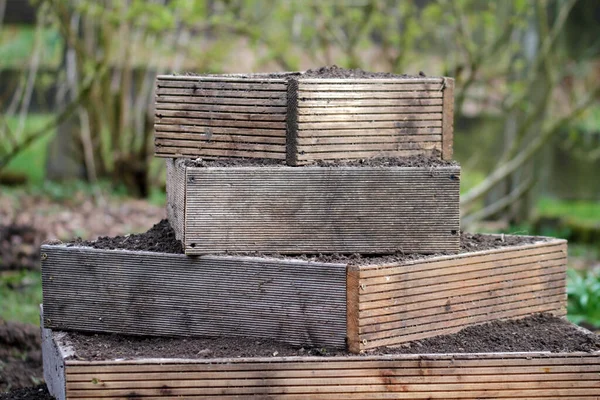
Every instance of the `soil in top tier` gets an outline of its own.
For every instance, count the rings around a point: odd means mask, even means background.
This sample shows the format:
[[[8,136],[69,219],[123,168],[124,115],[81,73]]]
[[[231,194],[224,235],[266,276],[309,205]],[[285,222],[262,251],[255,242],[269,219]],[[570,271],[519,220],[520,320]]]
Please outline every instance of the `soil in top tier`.
[[[175,238],[175,234],[167,219],[164,219],[155,225],[145,233],[111,237],[100,237],[95,241],[76,240],[66,245],[73,246],[82,246],[108,250],[120,249],[124,250],[160,252],[174,254],[184,254],[184,250],[181,242]],[[379,264],[399,262],[429,258],[445,254],[441,253],[436,255],[406,254],[401,253],[377,256],[356,254],[346,255],[312,255],[284,256],[277,254],[239,253],[229,255],[239,255],[278,258],[301,259],[299,260],[338,263],[348,263],[354,265]],[[463,253],[494,249],[510,246],[524,245],[545,241],[545,238],[524,236],[505,236],[465,233],[461,233],[460,253]]]
[[[191,72],[185,74],[189,76],[200,76],[233,77],[243,79],[259,79],[263,78],[272,79],[286,79],[309,78],[316,78],[329,79],[333,78],[346,79],[375,79],[422,78],[426,77],[425,73],[421,72],[417,75],[399,74],[395,74],[387,72],[371,72],[360,69],[347,69],[332,65],[307,70],[303,72],[280,72],[251,74],[253,73],[245,74],[204,75]]]
[[[590,352],[600,350],[600,337],[583,331],[563,319],[544,314],[539,314],[519,320],[496,321],[486,324],[466,328],[456,334],[440,336],[412,342],[396,348],[382,348],[364,354],[412,354],[455,353],[512,352],[548,351],[553,352]],[[73,345],[76,359],[93,360],[147,358],[219,358],[293,356],[343,356],[351,354],[344,350],[321,348],[301,348],[274,341],[248,338],[167,338],[126,336],[120,335],[69,333],[65,340]]]

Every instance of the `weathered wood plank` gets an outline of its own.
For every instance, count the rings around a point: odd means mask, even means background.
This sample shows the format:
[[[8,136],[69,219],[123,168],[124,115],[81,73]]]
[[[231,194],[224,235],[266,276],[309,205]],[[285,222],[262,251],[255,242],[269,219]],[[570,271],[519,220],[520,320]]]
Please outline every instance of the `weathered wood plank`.
[[[211,133],[209,134],[203,133],[199,134],[191,133],[178,133],[157,131],[155,134],[155,138],[169,140],[178,139],[185,144],[191,142],[195,148],[198,144],[198,139],[204,139],[205,141],[216,142],[250,143],[275,144],[285,145],[285,137],[277,136],[240,135]],[[419,138],[426,140],[427,136]]]
[[[227,97],[251,99],[280,99],[285,98],[285,91],[255,90],[224,90],[220,89],[214,90],[194,89],[160,88],[156,88],[156,95],[161,96],[192,96],[215,97],[219,98],[222,97]]]
[[[326,83],[318,83],[304,84],[301,79],[298,83],[298,88],[299,96],[304,96],[304,93],[311,92],[366,92],[370,93],[379,92],[416,92],[439,91],[443,91],[443,83],[410,83],[406,81],[402,81],[391,83],[376,83],[372,82],[366,83],[336,83],[332,84]]]
[[[270,338],[300,345],[343,347],[346,334],[345,265],[257,258],[221,256],[187,257],[183,255],[115,250],[101,250],[83,247],[43,246],[43,291],[45,307],[45,322],[48,327],[93,332],[109,332],[148,335],[167,335],[188,336],[192,335],[243,336]]]
[[[279,106],[255,105],[226,105],[210,103],[206,104],[198,103],[182,103],[159,102],[157,101],[155,108],[156,112],[165,110],[198,111],[211,112],[244,113],[267,114],[286,114],[287,108]],[[414,111],[430,109],[430,108],[418,107],[413,107]],[[435,112],[438,112],[436,107],[431,109]]]
[[[308,137],[298,137],[298,144],[303,145],[327,145],[334,144],[338,145],[343,144],[354,144],[377,143],[404,143],[429,142],[440,143],[441,135],[425,135],[421,134],[413,135],[401,135],[397,136],[391,135],[377,135],[377,131],[374,131],[372,135],[370,134],[359,136],[340,136]]]
[[[442,147],[442,158],[446,160],[451,160],[453,155],[453,131],[454,109],[454,79],[450,78],[446,78],[444,82],[443,112],[442,125],[443,132]]]
[[[222,158],[255,158],[270,159],[285,160],[285,152],[279,152],[249,151],[230,149],[224,149],[202,148],[203,149],[184,147],[168,147],[163,146],[155,148],[156,154],[167,158],[194,158],[201,157],[208,160]]]
[[[285,91],[287,86],[285,82],[274,82],[266,81],[253,83],[234,81],[225,81],[221,82],[215,81],[205,81],[200,79],[195,81],[179,81],[157,80],[157,88],[163,89],[170,88],[185,88],[200,92],[204,90],[225,90],[264,91]]]
[[[198,75],[157,75],[157,82],[168,81],[191,81],[195,82],[199,81],[208,82],[215,82],[250,83],[286,83],[285,73],[280,77],[275,77],[267,73],[254,73],[252,74],[232,74]]]
[[[285,121],[285,114],[278,114],[248,113],[238,113],[216,112],[208,111],[210,112],[205,112],[193,110],[162,110],[155,113],[156,118],[161,119],[166,117],[191,119],[195,120],[199,119],[222,120],[232,120],[249,121],[253,122],[257,121],[276,122]],[[418,114],[422,116],[427,114]]]
[[[357,343],[361,351],[383,346],[396,345],[410,341],[458,331],[469,325],[487,322],[497,318],[515,318],[527,316],[537,312],[548,312],[563,316],[566,312],[566,241],[541,237],[538,243],[454,255],[433,257],[388,265],[367,265],[355,267],[356,282],[358,293],[358,332],[356,337],[347,339],[349,343]]]
[[[254,99],[250,100],[245,98],[221,97],[209,96],[185,96],[163,95],[157,94],[155,99],[157,105],[173,104],[189,104],[226,106],[230,105],[234,106],[243,105],[241,106],[273,107],[271,108],[286,106],[287,101],[285,97],[262,99]]]
[[[312,115],[302,114],[298,115],[298,120],[299,124],[325,122],[361,122],[368,121],[372,122],[387,121],[401,122],[406,121],[419,121],[442,120],[442,113],[407,113],[385,114],[381,113],[373,114],[358,113],[353,113],[345,114],[323,115],[322,114]]]
[[[412,107],[429,106],[441,106],[443,103],[443,98],[439,97],[434,98],[411,98],[389,99],[336,99],[317,100],[305,99],[299,105],[299,109],[303,112],[316,108],[334,109],[344,107],[358,108],[369,107],[378,108],[383,107],[396,108],[404,106]]]
[[[87,361],[65,360],[67,399],[145,396],[156,399],[184,395],[200,398],[238,399],[250,396],[272,399],[456,399],[509,398],[519,400],[532,399],[581,399],[597,397],[600,382],[597,378],[600,368],[600,353],[485,353],[481,354],[400,355],[313,357],[283,357],[227,359],[148,359],[113,361]]]
[[[350,115],[357,114],[363,115],[378,114],[383,114],[400,115],[407,114],[430,113],[443,113],[443,108],[439,105],[433,105],[429,106],[421,105],[416,106],[410,105],[402,106],[363,107],[359,106],[341,107],[311,107],[298,109],[298,115],[331,115],[346,114]]]
[[[422,99],[443,98],[443,92],[438,90],[436,91],[401,91],[393,92],[389,91],[373,92],[322,92],[299,92],[299,100],[303,101],[315,99],[329,99],[333,100],[340,99]]]
[[[382,150],[362,151],[356,151],[313,153],[305,153],[298,156],[299,163],[304,164],[319,160],[348,159],[355,159],[375,157],[407,157],[417,155],[423,155],[423,154],[432,156],[434,155],[433,150],[424,150],[402,150],[386,151]]]
[[[459,167],[447,167],[435,168],[435,174],[429,168],[323,167],[307,167],[301,168],[273,167],[199,168],[189,167],[185,170],[187,175],[185,248],[188,255],[237,251],[277,252],[284,254],[317,253],[383,253],[400,249],[406,252],[420,252],[424,253],[444,251],[454,252],[458,251],[458,207]],[[389,202],[391,198],[401,198],[403,203]]]
[[[155,132],[188,133],[204,135],[199,137],[201,140],[209,140],[214,135],[220,135],[257,136],[264,136],[285,137],[285,130],[279,129],[275,129],[255,128],[253,127],[241,130],[237,128],[202,126],[201,124],[190,126],[192,125],[166,125],[157,123],[155,126]]]

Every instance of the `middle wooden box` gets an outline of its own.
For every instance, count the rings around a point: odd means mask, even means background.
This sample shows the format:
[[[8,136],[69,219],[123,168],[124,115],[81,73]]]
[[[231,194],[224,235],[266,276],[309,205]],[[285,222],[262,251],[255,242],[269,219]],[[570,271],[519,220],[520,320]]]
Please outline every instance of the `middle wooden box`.
[[[378,254],[402,252],[407,253],[456,253],[459,249],[459,197],[460,167],[449,162],[438,161],[431,165],[415,167],[399,164],[377,165],[354,163],[331,166],[292,167],[252,162],[238,166],[223,166],[219,163],[198,163],[189,160],[169,159],[167,163],[167,185],[168,217],[178,239],[182,241],[187,255],[213,254],[231,252],[262,252],[286,254],[347,253]]]

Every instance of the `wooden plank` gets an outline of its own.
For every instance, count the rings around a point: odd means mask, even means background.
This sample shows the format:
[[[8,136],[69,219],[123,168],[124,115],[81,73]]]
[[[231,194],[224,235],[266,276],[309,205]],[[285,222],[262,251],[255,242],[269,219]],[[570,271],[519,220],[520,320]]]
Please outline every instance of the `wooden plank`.
[[[225,74],[203,75],[157,75],[157,82],[168,81],[192,81],[215,82],[219,82],[246,83],[250,82],[255,83],[286,83],[286,79],[282,73],[282,77],[274,77],[270,74],[266,73],[256,73],[252,74]]]
[[[355,108],[370,107],[377,108],[384,107],[395,108],[405,106],[417,107],[424,106],[443,105],[443,97],[435,97],[433,98],[402,98],[380,99],[327,99],[323,100],[315,99],[303,99],[298,106],[300,111],[299,112],[310,112],[310,110],[316,108],[333,109],[341,107],[348,107]]]
[[[330,152],[347,152],[358,151],[362,152],[367,151],[381,152],[390,151],[401,151],[410,150],[419,151],[423,153],[431,152],[433,150],[441,150],[441,144],[438,142],[432,141],[434,142],[419,142],[413,143],[409,142],[375,143],[359,143],[337,144],[327,144],[305,145],[301,147],[302,151],[306,153],[316,154]]]
[[[442,127],[442,120],[409,120],[387,121],[381,121],[367,122],[363,121],[355,122],[306,122],[299,124],[298,130],[329,129],[342,130],[347,129],[351,129],[353,130],[362,128],[371,129],[379,128],[386,129],[391,129],[423,127]]]
[[[285,97],[261,99],[255,99],[209,96],[195,96],[173,95],[163,95],[157,94],[155,100],[157,105],[173,104],[191,104],[223,106],[231,105],[276,107],[285,107],[287,101]]]
[[[56,343],[55,338],[52,331],[44,327],[43,322],[43,312],[40,312],[42,356],[44,379],[50,394],[57,400],[66,400],[66,388],[65,365],[64,359],[72,354],[65,348],[63,348]]]
[[[415,150],[398,150],[390,151],[375,150],[371,151],[355,151],[316,153],[307,153],[298,155],[299,164],[304,164],[319,160],[348,159],[355,159],[377,157],[406,157],[425,154],[429,155],[433,155],[433,151]]]
[[[156,111],[155,116],[159,120],[165,117],[196,119],[224,120],[257,121],[278,122],[285,121],[285,115],[283,114],[244,113],[210,112],[206,112],[182,110],[164,110],[160,111]]]
[[[212,149],[223,149],[229,151],[249,151],[272,152],[282,152],[286,149],[284,145],[276,144],[268,144],[252,142],[228,141],[204,141],[172,140],[156,138],[155,143],[156,150],[159,152],[161,147],[174,148],[191,148],[199,150]]]
[[[391,106],[369,107],[354,106],[344,107],[307,107],[298,109],[298,115],[330,115],[347,114],[345,115],[362,114],[366,115],[375,114],[392,114],[394,115],[426,113],[443,113],[443,108],[439,105],[408,105],[404,106]]]
[[[204,126],[196,125],[192,126],[180,125],[166,125],[157,123],[155,126],[155,132],[165,132],[182,133],[201,134],[200,138],[206,140],[215,135],[221,135],[258,136],[269,136],[285,138],[285,130],[281,129],[248,128],[241,130],[237,128],[219,127]]]
[[[255,99],[285,99],[286,93],[283,91],[262,91],[228,90],[230,91],[222,90],[206,90],[184,89],[163,88],[156,89],[156,96],[189,96],[196,97],[200,96],[205,98],[209,98],[213,97],[218,98],[243,98],[248,100]]]
[[[401,78],[397,77],[389,78],[313,78],[301,77],[296,80],[304,86],[312,85],[333,84],[339,84],[343,85],[350,84],[414,84],[421,83],[434,84],[436,83],[441,84],[444,78],[440,77],[405,77]]]
[[[351,114],[336,114],[332,115],[310,114],[300,114],[298,117],[299,124],[325,122],[361,122],[368,121],[372,122],[387,121],[401,122],[404,121],[419,121],[442,120],[442,113],[388,113],[368,114],[355,112]]]
[[[298,82],[297,80],[290,80],[288,83],[288,90],[287,97],[288,101],[287,106],[288,110],[287,115],[287,125],[286,138],[287,142],[286,155],[286,162],[288,165],[295,166],[299,165],[298,160],[298,156],[299,152],[298,145]]]
[[[301,80],[298,84],[298,91],[301,98],[305,93],[310,92],[366,92],[370,93],[383,92],[414,92],[443,91],[443,83],[410,83],[405,81],[401,82],[387,83],[335,83],[331,84],[327,83],[318,83],[304,84]]]
[[[233,90],[256,91],[286,91],[286,83],[282,82],[274,82],[266,81],[254,83],[235,81],[225,81],[221,82],[215,81],[205,81],[200,79],[193,82],[189,80],[183,81],[159,80],[157,82],[157,88],[161,89],[166,88],[188,88],[196,91],[211,90]]]
[[[226,134],[209,134],[181,133],[163,132],[159,131],[155,133],[155,139],[160,139],[171,140],[176,139],[181,140],[182,143],[191,142],[195,145],[204,141],[217,142],[228,142],[247,143],[252,142],[256,143],[285,145],[286,143],[285,137],[277,136],[242,135]]]
[[[270,159],[285,160],[285,152],[275,152],[253,151],[235,150],[229,149],[225,150],[204,148],[204,149],[177,147],[165,147],[163,146],[155,149],[156,156],[160,157],[175,158],[185,157],[190,158],[202,157],[208,160],[222,158],[265,158]]]
[[[165,110],[179,110],[213,112],[245,113],[268,114],[286,114],[287,107],[262,105],[225,105],[209,103],[208,104],[186,103],[182,104],[178,102],[176,103],[171,103],[157,102],[155,106],[155,111],[157,112]],[[436,107],[428,107],[427,109],[431,108],[434,112],[438,112]],[[419,110],[424,109],[423,107],[414,107],[413,110]]]
[[[430,168],[414,168],[338,167],[334,168],[306,167],[301,169],[285,167],[187,168],[186,247],[187,255],[233,251],[277,252],[283,254],[316,253],[386,253],[400,248],[407,252],[458,251],[458,192],[460,167],[438,167],[433,174]],[[391,203],[389,198],[403,198],[403,204]]]
[[[286,127],[283,121],[278,122],[260,121],[234,120],[222,119],[179,117],[158,117],[157,115],[155,122],[161,124],[186,125],[209,127],[226,127],[249,128],[260,128],[279,129],[284,130]],[[431,121],[432,124],[437,121]]]
[[[360,282],[357,268],[350,266],[347,268],[346,285],[346,293],[347,303],[346,307],[347,311],[347,340],[346,338],[347,349],[351,352],[356,353],[360,352],[361,348],[360,343],[358,342],[360,334],[359,333],[359,326],[360,322],[359,317],[359,307],[358,309],[359,300]]]
[[[345,265],[257,258],[220,256],[188,257],[183,255],[59,246],[44,246],[41,251],[47,256],[43,262],[43,288],[46,324],[51,328],[100,332],[109,332],[148,335],[214,335],[245,336],[275,339],[299,345],[344,347],[346,326]]]
[[[454,109],[454,79],[450,78],[445,78],[444,84],[443,111],[442,125],[443,133],[442,158],[446,160],[451,160],[453,155],[453,131]]]
[[[414,128],[405,128],[383,129],[355,129],[333,130],[306,130],[298,131],[298,138],[309,137],[329,137],[333,136],[338,137],[348,137],[375,136],[379,135],[394,136],[398,137],[411,135],[430,135],[432,134],[441,135],[442,132],[441,127],[418,127]]]
[[[427,142],[432,142],[441,143],[441,135],[397,135],[399,136],[388,135],[382,136],[374,134],[373,135],[355,136],[340,136],[318,137],[298,137],[298,144],[303,145],[326,145],[376,143],[404,143]]]
[[[422,259],[386,264],[381,264],[361,265],[360,277],[365,278],[379,277],[397,273],[401,273],[405,272],[407,268],[418,268],[419,270],[444,268],[456,265],[457,259],[465,259],[460,262],[466,265],[503,259],[509,259],[541,254],[552,253],[559,251],[566,257],[567,253],[567,240],[544,237],[540,237],[540,241],[535,243],[516,246],[503,247],[495,249],[478,251],[442,256],[429,257]]]
[[[338,99],[363,99],[367,100],[378,99],[424,99],[443,98],[443,91],[416,91],[394,92],[383,91],[381,92],[355,92],[351,91],[349,92],[303,92],[299,93],[299,108],[305,100],[322,99],[329,99],[333,100]]]

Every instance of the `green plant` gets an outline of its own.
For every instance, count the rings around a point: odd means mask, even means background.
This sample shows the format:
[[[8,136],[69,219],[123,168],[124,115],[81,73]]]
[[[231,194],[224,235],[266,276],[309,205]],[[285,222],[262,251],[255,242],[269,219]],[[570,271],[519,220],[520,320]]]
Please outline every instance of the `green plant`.
[[[590,270],[582,272],[571,269],[567,271],[568,277],[567,283],[568,303],[568,318],[574,323],[580,323],[585,322],[600,328],[600,272]]]

